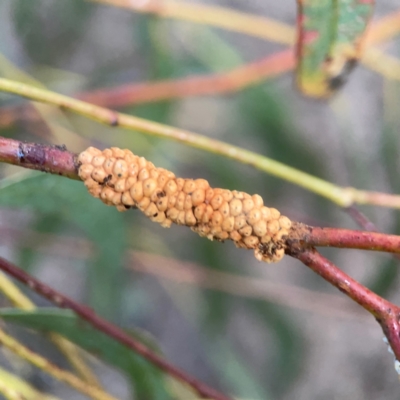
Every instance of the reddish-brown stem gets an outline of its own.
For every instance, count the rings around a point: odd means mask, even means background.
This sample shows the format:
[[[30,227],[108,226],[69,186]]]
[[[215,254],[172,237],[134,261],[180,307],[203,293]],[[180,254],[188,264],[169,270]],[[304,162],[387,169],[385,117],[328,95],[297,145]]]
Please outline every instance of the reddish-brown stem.
[[[286,243],[289,248],[293,246],[297,247],[299,243],[303,246],[326,246],[344,248],[352,248],[368,250],[383,251],[393,253],[400,253],[400,236],[384,234],[385,233],[359,231],[336,228],[328,228],[314,227],[295,222],[293,222],[292,228]],[[65,146],[51,146],[33,143],[26,143],[11,139],[0,137],[0,162],[5,162],[27,168],[38,170],[79,180],[80,179],[77,172],[78,166],[75,154],[66,150]]]
[[[0,161],[27,168],[64,176],[73,179],[79,179],[77,168],[78,168],[75,154],[71,153],[63,146],[52,146],[34,143],[27,143],[7,138],[0,137]]]
[[[314,248],[296,250],[292,248],[286,251],[288,254],[302,262],[316,273],[348,296],[372,314],[380,324],[394,352],[397,359],[400,360],[400,308],[379,296],[358,282],[342,271],[330,261],[325,258],[314,249]]]
[[[60,308],[67,308],[72,310],[83,319],[90,323],[94,327],[139,354],[143,357],[166,373],[191,386],[200,396],[211,399],[218,400],[230,400],[230,398],[219,392],[209,387],[202,382],[196,379],[170,364],[141,343],[114,325],[96,315],[92,309],[80,304],[56,291],[28,274],[13,264],[0,257],[0,269],[12,276],[16,279],[29,287],[52,302]]]
[[[376,232],[369,232],[337,228],[314,227],[298,223],[294,223],[291,232],[287,241],[289,247],[294,245],[299,241],[304,248],[304,245],[319,247],[327,247],[348,248],[379,251],[394,253],[400,253],[400,236],[387,234]]]

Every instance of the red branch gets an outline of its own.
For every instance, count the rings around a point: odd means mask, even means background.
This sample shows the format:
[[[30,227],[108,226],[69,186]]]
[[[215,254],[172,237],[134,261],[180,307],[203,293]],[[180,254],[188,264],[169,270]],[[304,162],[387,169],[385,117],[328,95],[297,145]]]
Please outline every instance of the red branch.
[[[299,223],[294,223],[291,232],[287,241],[289,247],[299,245],[303,247],[305,245],[319,247],[331,247],[380,251],[394,253],[400,253],[400,236],[387,234],[376,232],[369,232],[337,228],[312,227]]]
[[[12,276],[16,279],[29,287],[34,291],[45,297],[60,308],[67,308],[72,310],[83,319],[90,323],[94,327],[134,351],[166,373],[189,385],[202,397],[217,400],[231,400],[230,398],[209,387],[202,382],[192,377],[169,363],[154,353],[144,345],[114,325],[96,315],[92,309],[78,303],[56,291],[28,274],[13,264],[0,257],[0,269]]]
[[[397,306],[379,296],[358,282],[342,271],[330,261],[325,258],[321,255],[313,248],[296,250],[291,249],[286,252],[293,257],[301,261],[324,279],[344,293],[368,311],[372,313],[381,326],[383,331],[389,342],[397,359],[400,360],[400,307]]]
[[[65,146],[51,146],[33,143],[27,143],[7,138],[0,137],[0,161],[27,168],[64,176],[73,179],[79,179],[77,171],[78,166],[75,155],[67,150]]]

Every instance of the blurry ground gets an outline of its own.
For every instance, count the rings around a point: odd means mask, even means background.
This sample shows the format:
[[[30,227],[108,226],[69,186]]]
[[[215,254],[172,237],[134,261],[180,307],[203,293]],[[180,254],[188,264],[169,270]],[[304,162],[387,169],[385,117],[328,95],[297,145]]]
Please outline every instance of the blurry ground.
[[[263,265],[230,244],[209,243],[177,227],[163,231],[132,211],[120,219],[130,248],[139,255],[125,265],[125,270],[112,266],[120,286],[114,286],[114,299],[100,305],[93,302],[99,296],[87,294],[102,290],[94,277],[103,272],[63,240],[65,236],[86,239],[84,232],[68,220],[54,221],[55,215],[38,214],[27,206],[17,209],[3,208],[0,213],[0,255],[34,271],[37,276],[62,292],[82,301],[92,299],[92,305],[100,312],[127,327],[142,327],[154,336],[170,361],[215,387],[245,399],[295,399],[354,400],[397,399],[400,387],[378,325],[362,311],[297,262],[287,257],[278,265]],[[398,192],[399,112],[400,86],[360,66],[353,73],[346,87],[330,102],[319,102],[305,98],[294,89],[292,73],[235,94],[182,99],[146,105],[124,107],[123,111],[191,130],[251,149],[340,185],[387,192]],[[72,95],[81,91],[135,82],[227,70],[239,60],[252,61],[279,50],[283,47],[246,36],[176,21],[163,21],[115,8],[77,1],[23,0],[3,0],[0,4],[0,54],[53,90]],[[317,225],[357,228],[349,216],[327,201],[294,186],[228,160],[173,143],[103,126],[65,112],[69,129],[86,140],[59,137],[55,143],[68,142],[70,150],[79,151],[89,142],[103,147],[111,144],[128,147],[185,177],[206,177],[215,186],[261,193],[267,205],[275,206],[291,218]],[[398,265],[387,256],[345,250],[324,252],[350,275],[395,302],[400,302]],[[245,283],[229,285],[230,294],[223,293],[224,279],[211,274],[209,279],[218,290],[201,289],[201,279],[189,284],[143,272],[144,267],[161,270],[172,262],[183,268],[204,268],[254,277],[258,283],[265,281],[265,291],[248,282],[246,297],[240,295]],[[295,2],[221,0],[220,5],[273,18],[295,25]],[[52,140],[43,124],[18,121],[13,127],[3,128],[0,135],[46,142]],[[383,232],[400,233],[399,212],[364,206],[362,210]],[[122,376],[95,363],[108,388],[122,399],[130,398]],[[67,399],[83,399],[47,378],[30,374],[40,380],[41,388]],[[398,10],[398,1],[378,1],[376,17]],[[316,294],[309,300],[301,288],[336,295],[328,300]],[[400,55],[398,40],[381,46],[391,54]],[[20,99],[0,94],[0,106],[21,103]],[[10,69],[0,60],[0,75],[12,77]],[[110,243],[122,241],[110,228]],[[275,286],[280,288],[281,297],[269,295]],[[146,259],[146,254],[160,254],[162,258]],[[3,169],[5,174],[18,172],[8,167]],[[192,269],[188,276],[196,276]]]

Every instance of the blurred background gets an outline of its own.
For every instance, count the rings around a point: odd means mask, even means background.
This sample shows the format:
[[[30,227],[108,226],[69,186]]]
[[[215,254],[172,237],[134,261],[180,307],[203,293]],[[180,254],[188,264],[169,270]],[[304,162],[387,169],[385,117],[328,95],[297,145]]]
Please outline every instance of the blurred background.
[[[61,292],[94,308],[99,314],[127,329],[138,329],[150,336],[169,361],[225,393],[243,399],[308,399],[398,399],[399,381],[378,323],[299,262],[287,257],[277,265],[257,263],[251,252],[238,251],[231,243],[211,243],[180,227],[162,229],[137,212],[120,213],[91,198],[79,182],[37,173],[27,174],[19,168],[3,165],[0,170],[5,183],[0,194],[0,255],[17,264]],[[400,84],[359,65],[344,88],[330,101],[318,101],[304,97],[294,88],[293,71],[266,78],[241,90],[220,94],[196,95],[197,86],[170,98],[168,90],[162,99],[153,99],[146,83],[200,75],[223,74],[243,64],[259,60],[285,50],[285,46],[241,34],[204,25],[142,13],[94,1],[2,0],[0,4],[0,76],[42,85],[54,91],[74,97],[79,96],[120,111],[189,130],[257,152],[341,186],[399,194],[398,170]],[[275,207],[292,219],[319,226],[331,226],[358,229],[350,216],[324,198],[239,163],[180,144],[121,129],[104,126],[81,116],[49,106],[36,108],[25,99],[0,93],[0,135],[29,141],[67,145],[70,151],[80,152],[89,145],[126,147],[183,177],[206,178],[214,186],[261,194],[266,205]],[[349,250],[322,250],[324,254],[351,275],[392,302],[400,302],[398,262],[386,255]],[[223,0],[198,2],[202,4],[217,5],[295,25],[296,2]],[[40,389],[66,399],[86,398],[6,353],[1,354],[2,365],[36,385]],[[133,399],[132,386],[124,374],[94,359],[89,361],[107,389],[120,399]],[[366,206],[360,208],[384,233],[400,233],[400,213],[395,210]],[[20,328],[9,327],[31,347],[66,367],[65,362],[43,339]],[[376,6],[375,19],[400,10],[397,0],[381,0]],[[400,41],[395,38],[378,47],[393,56],[400,56]],[[38,305],[48,305],[42,298],[29,294]]]

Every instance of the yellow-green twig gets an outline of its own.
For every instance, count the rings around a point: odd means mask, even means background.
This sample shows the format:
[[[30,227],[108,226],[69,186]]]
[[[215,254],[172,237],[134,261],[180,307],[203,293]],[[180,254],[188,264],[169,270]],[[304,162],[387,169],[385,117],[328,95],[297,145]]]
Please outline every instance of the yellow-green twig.
[[[85,381],[94,386],[100,387],[100,384],[94,374],[81,357],[81,350],[75,345],[60,335],[55,333],[50,333],[49,335],[51,340],[57,345],[60,350],[66,357],[75,369]],[[14,306],[24,310],[34,310],[36,307],[34,303],[20,291],[16,285],[4,274],[0,272],[0,290],[11,302]]]
[[[380,196],[375,192],[372,196],[367,192],[354,189],[341,187],[251,151],[247,150],[185,130],[180,129],[132,116],[94,105],[59,94],[14,81],[0,78],[0,91],[12,93],[35,100],[51,104],[73,111],[86,117],[111,126],[117,126],[163,138],[172,140],[233,159],[242,163],[247,164],[272,175],[290,182],[322,196],[343,207],[348,207],[354,203],[371,204],[383,206],[400,208],[400,196],[387,194]]]
[[[18,400],[59,400],[57,397],[40,392],[28,383],[19,377],[1,368],[0,369],[0,391],[7,399]]]
[[[105,392],[97,387],[93,386],[77,377],[73,374],[67,371],[61,369],[56,366],[43,357],[25,347],[25,346],[9,335],[5,333],[1,328],[0,330],[0,343],[15,354],[44,371],[58,380],[69,385],[78,391],[96,400],[117,400],[116,398]]]

